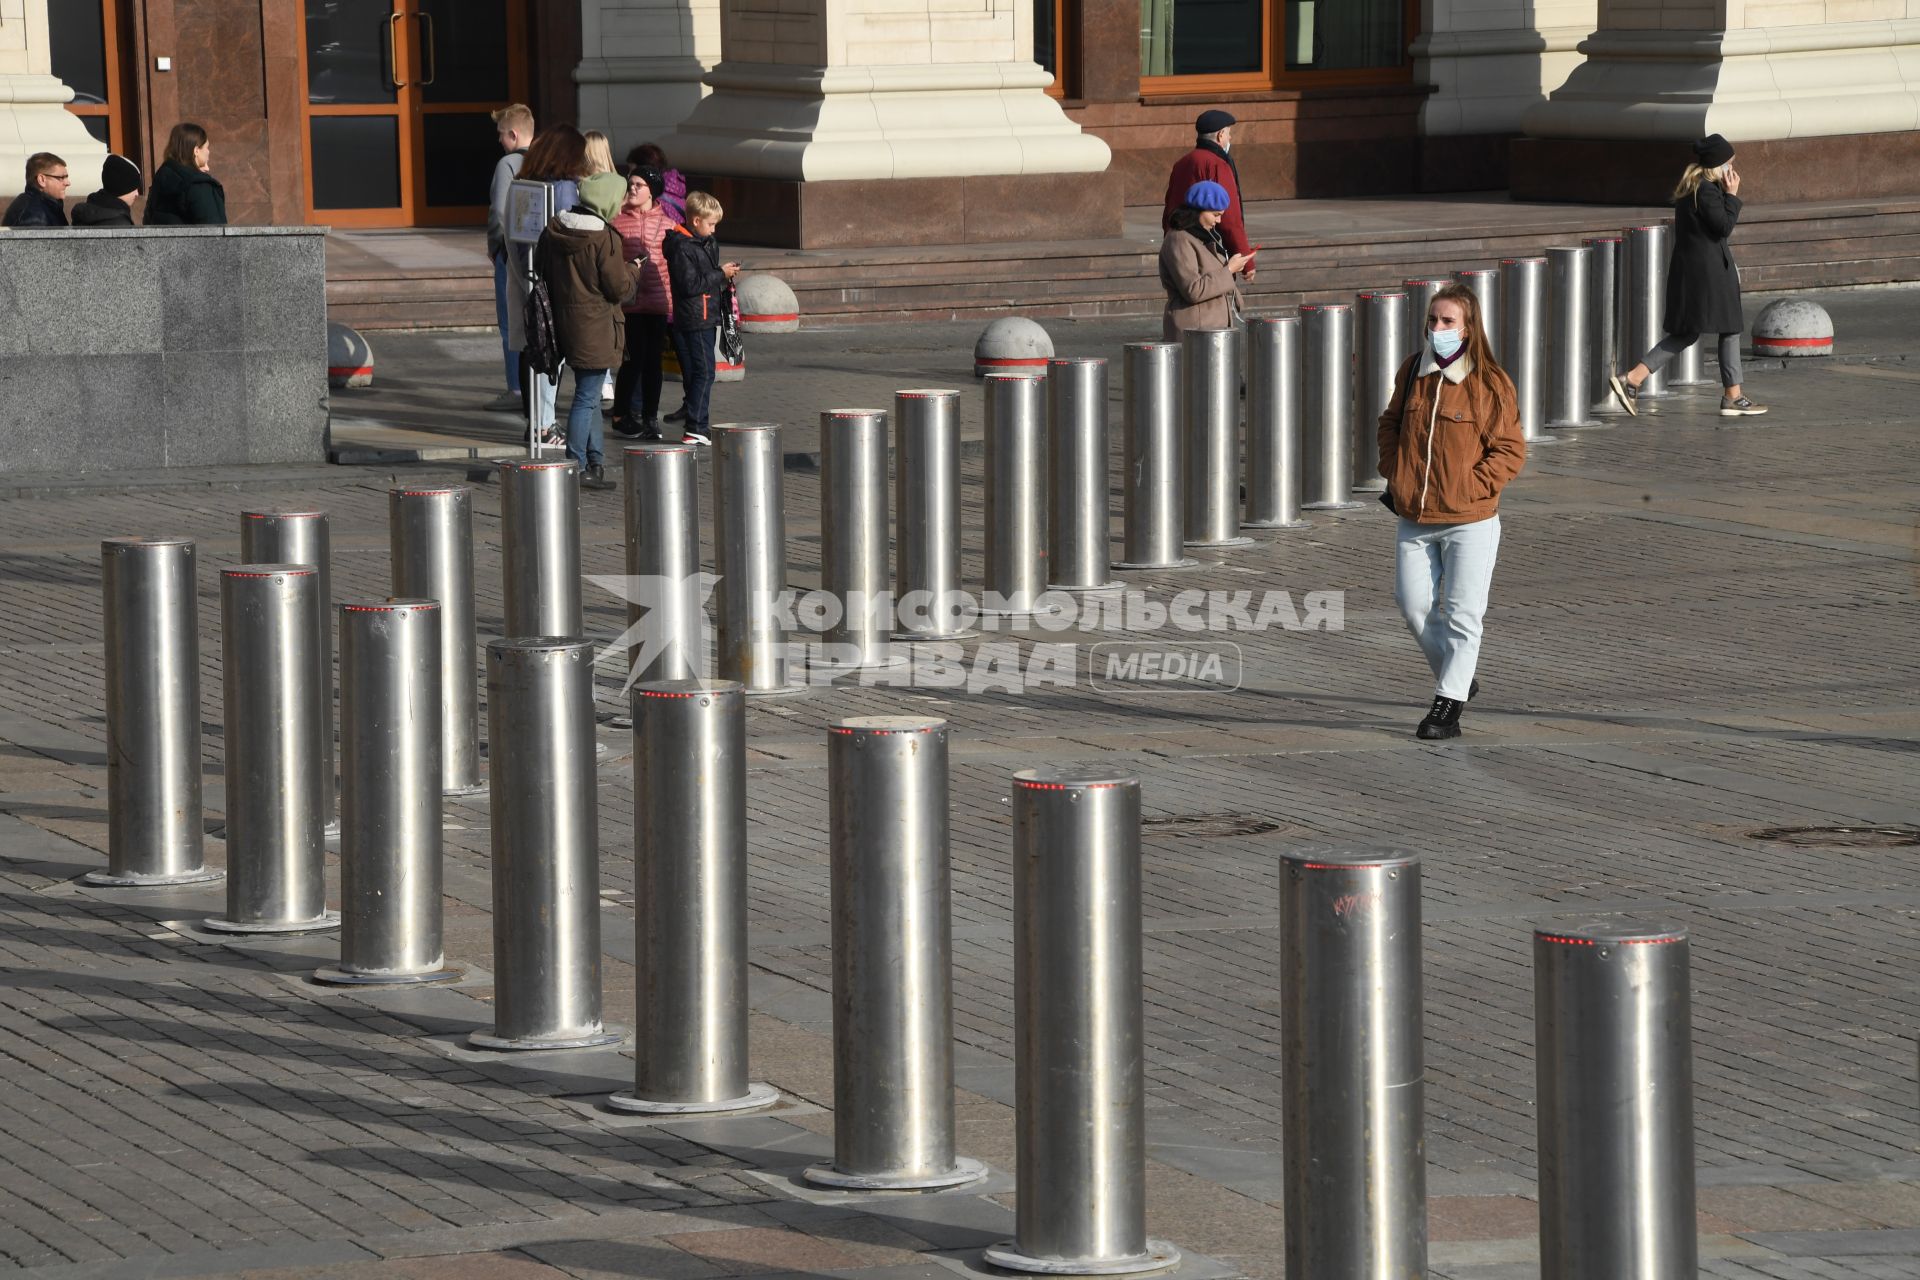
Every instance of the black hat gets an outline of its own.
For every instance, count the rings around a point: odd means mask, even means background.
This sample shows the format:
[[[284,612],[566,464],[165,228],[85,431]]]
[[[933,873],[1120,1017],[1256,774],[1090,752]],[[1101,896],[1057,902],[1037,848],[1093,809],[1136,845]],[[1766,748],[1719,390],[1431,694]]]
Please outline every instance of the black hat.
[[[630,162],[619,167],[619,174],[630,180],[635,177],[642,178],[654,199],[658,200],[662,197],[665,187],[664,177],[659,169],[653,166]]]
[[[1708,136],[1693,144],[1693,151],[1697,163],[1704,168],[1711,169],[1718,168],[1732,159],[1734,155],[1734,147],[1721,135],[1716,133]]]
[[[117,154],[109,154],[102,166],[102,191],[109,196],[122,196],[132,193],[144,193],[144,184],[141,169],[132,161]]]
[[[1225,110],[1211,109],[1200,114],[1196,121],[1196,133],[1200,135],[1210,134],[1229,127],[1236,123],[1236,118]]]

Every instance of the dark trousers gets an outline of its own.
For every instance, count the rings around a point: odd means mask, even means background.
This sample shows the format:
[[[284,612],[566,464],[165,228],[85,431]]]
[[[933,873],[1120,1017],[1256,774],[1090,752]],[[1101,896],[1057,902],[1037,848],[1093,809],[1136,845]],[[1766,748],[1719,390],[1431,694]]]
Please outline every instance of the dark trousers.
[[[662,360],[668,341],[668,318],[663,315],[630,313],[625,316],[625,358],[616,378],[614,403],[616,413],[635,421],[657,419],[663,380]]]
[[[715,372],[714,352],[715,332],[711,329],[687,331],[675,326],[672,331],[672,339],[681,368],[686,416],[685,427],[690,430],[696,427],[703,431],[709,430],[709,407]]]

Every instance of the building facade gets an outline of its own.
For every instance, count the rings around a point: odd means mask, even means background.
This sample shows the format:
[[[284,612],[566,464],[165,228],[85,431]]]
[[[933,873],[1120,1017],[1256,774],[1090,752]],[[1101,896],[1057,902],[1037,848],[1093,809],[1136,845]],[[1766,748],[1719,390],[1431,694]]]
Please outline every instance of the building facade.
[[[83,171],[108,146],[153,165],[178,119],[207,126],[234,221],[380,227],[476,223],[495,149],[488,112],[510,100],[612,135],[617,150],[650,139],[728,204],[732,239],[809,247],[1087,237],[1117,232],[1122,206],[1157,203],[1200,109],[1221,105],[1240,118],[1234,149],[1247,199],[1511,188],[1523,198],[1642,201],[1668,180],[1687,140],[1717,130],[1740,145],[1743,171],[1776,197],[1870,195],[1911,188],[1920,141],[1920,0],[0,0],[0,192],[18,189],[25,154],[56,149]]]

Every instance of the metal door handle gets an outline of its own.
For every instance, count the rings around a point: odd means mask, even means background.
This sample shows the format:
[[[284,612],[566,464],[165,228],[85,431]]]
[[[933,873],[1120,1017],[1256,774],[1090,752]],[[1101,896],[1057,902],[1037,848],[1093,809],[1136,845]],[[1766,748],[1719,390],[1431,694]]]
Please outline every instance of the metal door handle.
[[[408,82],[400,77],[401,70],[397,47],[397,28],[404,16],[399,12],[390,13],[388,32],[390,79],[396,89],[406,87]]]
[[[433,85],[437,79],[437,51],[435,44],[434,28],[430,12],[421,11],[417,15],[422,25],[423,42],[422,47],[424,77],[420,84],[424,87]]]

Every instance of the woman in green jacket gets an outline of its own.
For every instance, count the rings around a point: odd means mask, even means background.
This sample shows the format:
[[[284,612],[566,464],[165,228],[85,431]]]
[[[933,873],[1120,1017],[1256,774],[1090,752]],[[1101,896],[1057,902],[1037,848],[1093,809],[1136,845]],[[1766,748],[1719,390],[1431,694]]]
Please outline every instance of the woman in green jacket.
[[[224,188],[208,171],[211,148],[206,131],[195,123],[179,123],[172,128],[164,162],[154,176],[147,197],[145,225],[225,225],[227,221]]]

